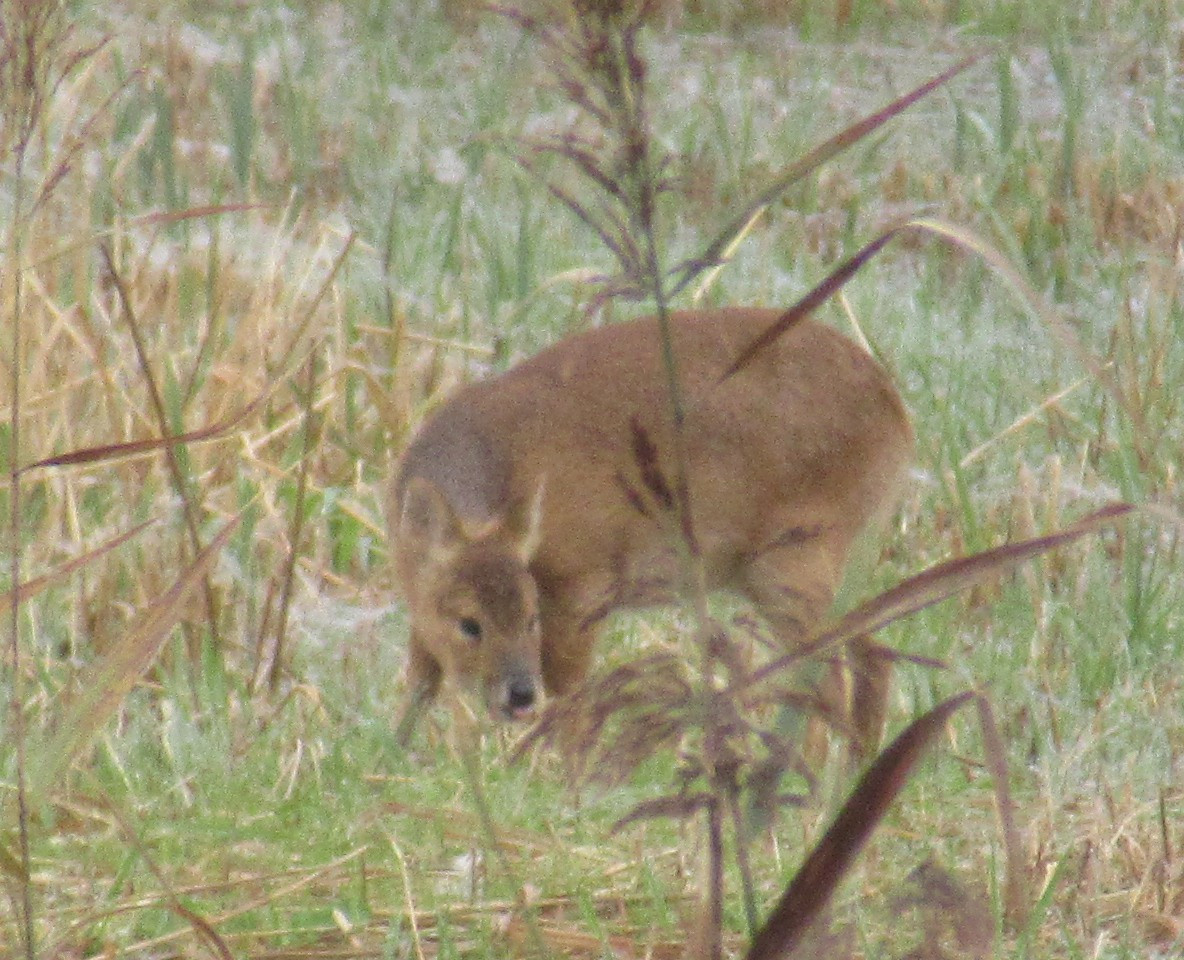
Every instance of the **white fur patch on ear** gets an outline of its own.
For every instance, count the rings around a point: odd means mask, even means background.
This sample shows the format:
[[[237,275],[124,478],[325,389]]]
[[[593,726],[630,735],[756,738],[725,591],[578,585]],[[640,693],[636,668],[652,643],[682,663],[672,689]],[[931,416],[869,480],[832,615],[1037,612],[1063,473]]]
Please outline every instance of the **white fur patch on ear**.
[[[529,562],[533,557],[541,541],[546,481],[545,475],[540,475],[532,494],[520,499],[510,507],[506,520],[506,528],[514,540],[516,553],[524,563]]]
[[[464,538],[458,518],[437,487],[425,478],[416,476],[409,479],[403,494],[398,530],[401,536],[425,548],[448,549]]]

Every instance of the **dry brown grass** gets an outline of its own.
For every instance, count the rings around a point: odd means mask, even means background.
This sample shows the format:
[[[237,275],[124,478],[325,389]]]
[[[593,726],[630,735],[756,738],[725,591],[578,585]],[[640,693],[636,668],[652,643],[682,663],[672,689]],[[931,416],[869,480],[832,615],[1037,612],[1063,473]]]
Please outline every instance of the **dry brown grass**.
[[[435,882],[432,857],[401,838],[430,803],[438,820],[470,835],[480,831],[458,790],[371,818],[386,837],[283,870],[291,851],[248,839],[173,859],[153,851],[167,884],[121,873],[136,848],[125,828],[168,835],[133,788],[115,811],[85,777],[112,764],[104,738],[120,739],[145,712],[167,729],[178,661],[206,669],[211,635],[222,638],[221,661],[234,676],[265,678],[279,648],[289,651],[275,699],[258,686],[233,700],[231,758],[237,763],[266,728],[300,718],[278,761],[294,790],[321,761],[310,739],[320,729],[346,740],[358,706],[327,701],[324,665],[305,675],[300,642],[281,647],[285,585],[299,611],[327,596],[376,604],[384,601],[377,491],[393,450],[432,398],[494,352],[493,318],[463,326],[470,302],[450,287],[444,310],[417,289],[430,281],[386,277],[392,296],[374,296],[369,272],[384,259],[377,236],[352,234],[349,153],[363,123],[354,117],[300,145],[275,131],[287,80],[264,64],[251,91],[260,140],[244,183],[226,160],[225,69],[237,62],[232,44],[203,49],[179,20],[168,24],[149,7],[126,3],[102,11],[116,38],[72,33],[57,62],[60,78],[33,112],[36,135],[24,159],[24,216],[2,220],[0,421],[20,420],[20,464],[76,456],[22,473],[20,513],[3,546],[23,543],[20,580],[39,589],[19,610],[21,709],[35,744],[50,738],[102,653],[120,649],[231,517],[247,507],[246,524],[207,575],[217,622],[199,589],[167,610],[188,643],[169,646],[133,701],[76,720],[76,767],[48,790],[51,819],[34,819],[35,915],[56,956],[192,955],[201,936],[177,911],[175,930],[118,942],[120,917],[149,917],[216,894],[225,905],[200,911],[226,947],[241,955],[295,956],[288,934],[335,955],[378,956],[400,923],[415,926],[409,949],[430,956],[444,943],[516,954],[531,937],[520,900],[458,893],[448,908],[423,905]],[[999,194],[1000,224],[1042,264],[1079,254],[1040,247],[1049,222],[1090,232],[1093,251],[1129,254],[1112,335],[1093,350],[1112,383],[1103,417],[1075,402],[1098,387],[1089,376],[1075,393],[1030,396],[1029,413],[949,458],[933,492],[918,485],[886,562],[906,571],[988,541],[1049,534],[1077,515],[1080,490],[1136,495],[1166,522],[1119,532],[1100,548],[1074,545],[1025,568],[1019,585],[1032,627],[1013,641],[1031,652],[1025,677],[1043,696],[996,704],[1011,755],[1032,763],[1016,775],[1027,860],[1051,910],[1022,944],[1047,957],[1121,936],[1137,950],[1178,951],[1184,900],[1180,862],[1181,681],[1172,663],[1116,675],[1084,712],[1062,695],[1079,675],[1064,611],[1092,604],[1122,616],[1140,563],[1179,567],[1180,181],[1161,160],[1131,171],[1113,151],[1080,144],[1071,199],[1056,194],[1054,172],[1036,165]],[[646,829],[613,841],[601,858],[585,853],[601,835],[565,825],[506,833],[509,856],[545,875],[552,857],[604,880],[591,909],[621,956],[674,956],[682,934],[635,922],[639,891],[650,870],[684,893],[694,860],[685,850],[649,849]],[[932,897],[922,877],[901,892],[916,846],[949,835],[951,876],[987,872],[994,840],[987,790],[959,794],[952,814],[933,787],[894,820],[850,898],[925,913]],[[938,202],[952,219],[977,217],[974,175],[905,157],[870,192],[891,204]],[[828,262],[842,253],[851,198],[868,187],[845,171],[820,184],[802,234],[804,255]],[[605,938],[590,932],[587,903],[546,890],[532,905],[538,934],[555,954],[599,955]],[[948,651],[960,657],[989,646],[1015,587],[981,586],[957,612]],[[300,908],[339,901],[365,886],[399,891],[363,921],[299,923]],[[955,726],[946,734],[959,771],[938,785],[981,783],[978,736]],[[22,868],[7,818],[0,867],[5,877],[4,940],[13,930]],[[333,669],[366,680],[366,644],[386,643],[361,630]],[[161,115],[123,111],[156,93],[171,107],[176,139],[158,148]],[[1003,495],[989,502],[967,495],[963,472],[988,464]],[[1154,771],[1122,758],[1153,730],[1170,759]],[[230,424],[216,435],[177,449],[174,470],[158,442],[163,433],[190,434]],[[720,164],[694,185],[704,196],[740,190]],[[789,867],[757,865],[762,904],[770,902]],[[165,154],[190,191],[170,206],[162,185]],[[1,141],[0,176],[7,197],[13,184],[14,142]],[[263,905],[276,908],[274,926],[233,930]],[[376,541],[372,552],[342,547],[342,526]],[[934,681],[913,679],[904,711],[924,703]],[[560,777],[549,759],[534,759],[538,779],[553,792]],[[946,253],[951,288],[965,275],[969,256]],[[297,477],[303,476],[310,523],[295,524]],[[314,342],[320,359],[314,389],[302,381]],[[669,898],[687,918],[699,908],[679,893]],[[19,324],[19,354],[9,355],[10,318]],[[110,542],[148,519],[157,521],[121,544]],[[188,497],[197,543],[180,519]],[[13,370],[21,372],[18,409],[11,402]],[[314,448],[303,450],[304,429],[315,420]],[[1133,732],[1122,719],[1140,714],[1148,721]],[[165,425],[152,399],[152,382],[163,401]],[[793,19],[803,4],[768,13]],[[412,791],[396,777],[384,789]]]

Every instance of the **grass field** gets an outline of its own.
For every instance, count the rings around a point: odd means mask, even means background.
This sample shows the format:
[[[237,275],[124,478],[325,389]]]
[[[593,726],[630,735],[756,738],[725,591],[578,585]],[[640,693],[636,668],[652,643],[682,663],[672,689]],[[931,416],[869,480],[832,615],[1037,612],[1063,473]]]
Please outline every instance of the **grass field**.
[[[406,433],[451,385],[504,367],[584,323],[591,276],[612,266],[598,239],[514,162],[512,136],[562,130],[572,115],[536,47],[509,23],[456,2],[67,3],[23,46],[33,4],[0,0],[0,385],[4,610],[0,958],[51,957],[680,957],[700,914],[701,834],[694,825],[652,819],[609,833],[636,802],[671,791],[678,757],[656,757],[623,786],[567,788],[564,756],[543,748],[511,764],[512,732],[485,736],[474,769],[458,752],[443,710],[407,753],[393,742],[406,624],[385,568],[382,487]],[[895,240],[818,313],[841,330],[856,324],[893,372],[917,423],[918,464],[867,595],[951,557],[1055,530],[1115,499],[1138,505],[1136,516],[887,628],[882,641],[949,666],[899,665],[890,721],[893,732],[960,689],[984,689],[1000,722],[1032,892],[1029,914],[1017,925],[1002,917],[1003,852],[979,727],[966,710],[928,754],[836,896],[828,957],[1141,958],[1184,954],[1184,502],[1184,15],[1167,0],[700,2],[644,34],[655,139],[672,156],[675,189],[662,211],[670,259],[692,254],[765,182],[813,146],[972,52],[985,53],[975,66],[838,157],[769,207],[698,295],[702,303],[790,304],[887,225],[921,214],[960,226],[997,251],[1047,307],[1038,316],[984,256],[921,232]],[[767,910],[823,830],[852,778],[835,763],[811,806],[789,811],[751,847],[758,905]],[[614,622],[603,663],[673,640],[684,617],[664,614]],[[726,945],[738,957],[748,941],[737,876],[727,875]],[[1049,316],[1070,328],[1083,349],[1070,349]],[[644,309],[616,301],[608,319]]]

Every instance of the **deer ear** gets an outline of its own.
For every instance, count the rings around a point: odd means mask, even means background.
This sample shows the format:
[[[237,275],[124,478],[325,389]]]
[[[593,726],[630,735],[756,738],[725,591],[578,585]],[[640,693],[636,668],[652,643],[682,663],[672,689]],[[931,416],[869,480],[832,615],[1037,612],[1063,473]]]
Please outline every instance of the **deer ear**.
[[[449,551],[463,541],[464,537],[461,523],[453,510],[435,484],[423,477],[415,476],[408,480],[402,496],[398,528],[399,535],[417,546],[421,550],[438,550]]]
[[[532,492],[520,498],[511,505],[505,518],[504,527],[512,541],[515,552],[524,563],[528,563],[533,558],[541,540],[544,503],[546,481],[545,476],[540,476]]]

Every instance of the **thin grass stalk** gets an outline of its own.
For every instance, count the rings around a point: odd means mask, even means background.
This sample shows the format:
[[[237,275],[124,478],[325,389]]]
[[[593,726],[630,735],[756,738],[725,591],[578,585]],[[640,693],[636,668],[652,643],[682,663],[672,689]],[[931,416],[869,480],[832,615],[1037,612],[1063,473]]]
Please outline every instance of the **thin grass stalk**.
[[[722,935],[723,925],[724,852],[721,801],[719,797],[713,797],[706,810],[709,849],[708,870],[708,904],[707,927],[703,944],[706,949],[706,956],[712,960],[719,960],[723,954]]]
[[[395,836],[391,835],[388,840],[400,868],[404,896],[406,916],[411,932],[412,943],[416,960],[427,960],[423,945],[423,938],[420,931],[418,914],[412,892],[409,868],[404,854]]]
[[[983,738],[985,762],[994,782],[996,810],[1004,842],[1006,869],[1003,903],[1008,921],[1016,928],[1022,927],[1030,912],[1029,884],[1020,835],[1015,819],[1007,768],[1005,746],[997,726],[991,701],[984,693],[978,693],[975,697],[978,716]]]
[[[671,329],[667,294],[663,280],[662,259],[655,224],[656,198],[656,177],[653,169],[641,77],[630,68],[628,56],[621,48],[621,34],[614,34],[617,69],[627,101],[625,121],[631,142],[627,149],[635,164],[632,174],[635,180],[633,216],[642,239],[645,271],[655,306],[673,427],[676,502],[680,527],[686,546],[686,564],[697,629],[696,636],[701,656],[700,719],[705,745],[714,743],[715,712],[711,709],[711,688],[712,662],[706,580],[691,507],[688,473],[688,452],[685,428],[685,405]],[[709,771],[714,771],[713,757],[705,756]]]
[[[43,468],[113,462],[180,445],[192,445],[218,439],[239,425],[261,408],[271,395],[272,386],[268,386],[265,391],[229,417],[213,424],[180,434],[78,449],[44,458],[22,466],[19,471],[23,474]]]
[[[1070,543],[1130,514],[1136,508],[1126,503],[1112,503],[1051,534],[1011,543],[933,565],[864,603],[796,649],[764,664],[733,685],[733,691],[748,689],[787,669],[791,669],[805,658],[817,655],[858,635],[870,633],[996,576],[1002,575],[1021,563]]]
[[[738,794],[734,791],[728,794],[728,811],[731,819],[735,848],[735,857],[740,874],[743,903],[749,940],[753,939],[758,932],[760,920],[756,902],[755,887],[748,852],[748,848],[751,837],[746,816]]]
[[[32,894],[30,826],[27,780],[26,728],[23,707],[23,668],[20,631],[20,585],[22,574],[21,513],[22,493],[19,465],[21,456],[21,376],[23,300],[23,213],[25,180],[24,159],[28,138],[27,134],[17,142],[14,160],[14,218],[10,261],[13,265],[13,305],[11,341],[10,445],[10,581],[12,585],[9,606],[12,734],[16,756],[17,804],[20,865],[20,921],[24,952],[27,960],[36,960],[36,948]]]
[[[922,755],[953,714],[975,694],[970,690],[949,698],[913,722],[884,749],[863,774],[822,838],[811,850],[752,942],[745,960],[782,960],[793,957],[812,922],[822,914],[840,883],[891,805],[909,780]]]
[[[79,673],[75,689],[60,698],[52,730],[41,737],[32,756],[35,764],[29,775],[29,795],[36,801],[44,801],[51,789],[62,783],[70,766],[96,738],[104,724],[115,715],[135,686],[156,662],[164,645],[181,619],[191,594],[205,579],[221,552],[241,522],[244,514],[240,512],[230,519],[211,539],[209,544],[179,576],[169,588],[138,613],[121,637]]]
[[[333,287],[333,283],[349,254],[358,235],[357,230],[351,231],[315,293],[309,301],[303,314],[295,324],[288,341],[284,347],[278,361],[272,365],[279,372],[294,367],[294,359],[298,353],[302,353],[308,331],[316,317],[318,309],[328,293]]]
[[[206,277],[206,321],[189,375],[180,387],[182,406],[192,403],[212,363],[220,328],[221,309],[216,289],[216,279],[219,266],[219,234],[211,222],[208,226],[209,248],[207,254]]]
[[[1167,911],[1168,883],[1168,878],[1173,875],[1173,850],[1167,805],[1164,789],[1161,785],[1159,792],[1158,803],[1158,816],[1162,853],[1161,858],[1162,868],[1157,885],[1157,907],[1161,913]]]
[[[162,898],[168,909],[188,925],[192,930],[199,943],[220,960],[234,960],[234,956],[226,942],[211,923],[195,911],[185,905],[175,886],[153,857],[147,845],[115,801],[93,773],[88,775],[91,790],[104,801],[105,810],[112,816],[124,838],[159,884]]]
[[[468,735],[466,730],[460,751],[462,766],[487,847],[499,861],[503,873],[510,881],[515,890],[517,903],[522,912],[524,923],[533,946],[539,956],[551,956],[538,924],[537,910],[526,896],[523,882],[502,845],[498,841],[496,826],[490,805],[484,792],[479,760],[476,738]]]
[[[793,185],[915,103],[976,63],[982,55],[974,53],[886,106],[844,129],[797,160],[770,183],[731,220],[698,256],[680,264],[670,292],[675,296],[691,283],[705,270],[717,265],[733,242],[744,230],[753,217],[773,203]]]
[[[261,909],[270,908],[276,903],[336,874],[342,867],[366,853],[369,847],[364,846],[354,849],[322,866],[304,874],[294,870],[272,876],[286,876],[296,873],[296,879],[276,889],[264,892],[256,896],[245,896],[211,919],[210,923],[225,925]],[[162,952],[161,947],[181,941],[190,934],[189,928],[172,931],[130,944],[120,944],[119,956],[128,957],[181,956],[186,958],[190,955],[177,950]],[[239,941],[252,934],[241,933],[227,934],[224,940]],[[90,955],[107,957],[109,953]],[[238,955],[246,958],[246,952]],[[270,954],[275,957],[286,954]]]
[[[253,692],[261,689],[266,673],[269,669],[268,658],[268,639],[271,635],[272,616],[276,603],[276,582],[274,577],[268,577],[266,581],[266,590],[260,608],[258,628],[255,635],[254,656],[251,673],[251,688]]]
[[[16,762],[16,796],[19,845],[19,895],[17,907],[21,946],[27,960],[37,956],[35,913],[31,873],[29,758],[24,708],[24,686],[20,612],[23,553],[21,533],[24,503],[20,467],[22,451],[21,416],[24,305],[25,235],[39,206],[56,190],[69,170],[71,158],[86,138],[81,134],[63,147],[49,173],[43,173],[36,191],[31,192],[26,162],[30,145],[40,137],[44,157],[53,149],[46,128],[46,108],[62,81],[101,48],[103,41],[91,48],[71,51],[67,45],[72,31],[61,1],[39,2],[0,0],[0,155],[11,145],[13,162],[13,209],[7,260],[13,267],[10,400],[10,563],[11,590],[8,599],[10,641],[12,737]]]
[[[11,601],[11,594],[15,593],[20,602],[26,601],[54,584],[63,580],[75,571],[83,570],[98,559],[134,537],[157,521],[150,519],[113,538],[96,548],[78,555],[46,574],[38,576],[14,587],[12,591],[6,591],[0,594],[5,605]]]
[[[44,93],[43,60],[49,52],[42,48],[53,40],[52,7],[13,10],[9,3],[0,8],[7,23],[0,24],[0,35],[5,43],[0,53],[5,69],[1,81],[11,83],[10,99],[5,104],[11,111],[3,120],[14,125],[14,202],[9,262],[13,265],[13,305],[11,342],[10,415],[10,573],[12,589],[9,601],[10,705],[16,765],[18,837],[20,865],[18,915],[21,943],[27,960],[34,960],[37,953],[31,870],[30,807],[27,774],[27,732],[23,707],[24,694],[20,615],[20,589],[23,556],[21,536],[23,495],[20,487],[22,359],[24,232],[30,219],[24,208],[26,201],[26,154],[40,119]]]
[[[649,134],[643,75],[626,46],[636,29],[636,24],[613,30],[610,38],[615,59],[614,68],[620,83],[626,141],[625,149],[633,182],[631,215],[642,242],[644,281],[648,281],[656,312],[673,427],[676,509],[686,549],[685,559],[696,624],[695,637],[699,650],[701,666],[697,694],[704,763],[710,782],[716,782],[716,745],[720,742],[712,694],[713,661],[706,579],[694,524],[690,498],[684,398],[672,336],[667,294],[655,220],[658,190]],[[722,798],[717,795],[707,809],[708,844],[707,891],[709,910],[703,945],[708,959],[716,960],[722,956],[724,862]],[[755,907],[751,907],[750,920],[755,930]]]
[[[293,588],[295,567],[300,543],[303,537],[305,506],[310,459],[318,432],[315,422],[316,413],[314,400],[317,380],[318,348],[314,346],[307,360],[304,405],[303,444],[297,476],[297,483],[292,522],[289,534],[289,548],[283,575],[273,656],[269,672],[269,689],[273,695],[277,692],[281,675]]]
[[[387,329],[391,332],[390,343],[390,369],[392,377],[397,378],[401,372],[403,353],[406,342],[406,321],[401,311],[397,311],[394,298],[392,273],[394,268],[394,256],[399,224],[398,211],[398,196],[392,196],[383,239],[382,273],[383,287],[383,299]]]
[[[172,432],[162,395],[153,372],[127,287],[115,266],[112,254],[106,243],[99,243],[108,273],[116,289],[121,305],[121,311],[128,326],[161,436],[169,436]],[[203,550],[197,509],[190,486],[187,482],[174,446],[169,444],[166,448],[166,460],[173,485],[182,502],[183,515],[193,556],[199,556]],[[215,650],[221,651],[222,647],[220,634],[218,608],[212,584],[208,576],[203,579],[202,588],[211,642]]]

